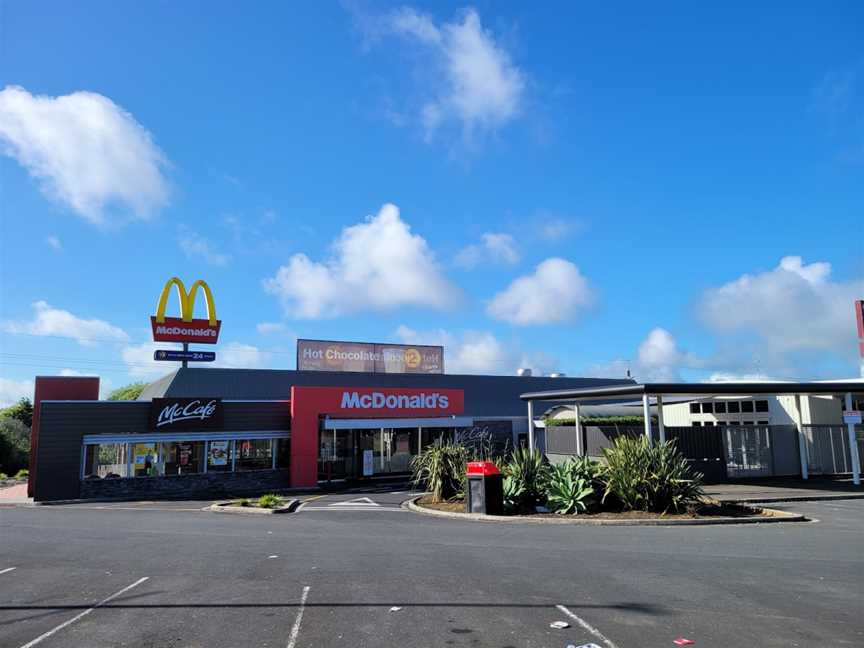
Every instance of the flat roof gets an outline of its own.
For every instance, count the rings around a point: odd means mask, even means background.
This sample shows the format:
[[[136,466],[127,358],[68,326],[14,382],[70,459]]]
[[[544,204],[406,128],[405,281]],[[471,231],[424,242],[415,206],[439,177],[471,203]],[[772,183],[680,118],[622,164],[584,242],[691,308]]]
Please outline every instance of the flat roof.
[[[520,399],[527,401],[558,401],[618,399],[625,397],[640,397],[644,395],[672,395],[679,396],[773,394],[779,395],[808,394],[864,393],[864,381],[834,381],[832,382],[749,382],[727,383],[651,383],[594,387],[528,392],[521,394]]]

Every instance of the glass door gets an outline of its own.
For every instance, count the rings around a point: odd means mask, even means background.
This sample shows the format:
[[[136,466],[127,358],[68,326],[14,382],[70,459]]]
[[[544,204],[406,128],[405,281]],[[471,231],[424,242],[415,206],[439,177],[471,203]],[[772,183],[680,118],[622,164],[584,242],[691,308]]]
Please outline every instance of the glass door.
[[[319,474],[318,479],[322,481],[342,480],[354,476],[355,470],[354,438],[351,430],[321,430],[319,434]]]

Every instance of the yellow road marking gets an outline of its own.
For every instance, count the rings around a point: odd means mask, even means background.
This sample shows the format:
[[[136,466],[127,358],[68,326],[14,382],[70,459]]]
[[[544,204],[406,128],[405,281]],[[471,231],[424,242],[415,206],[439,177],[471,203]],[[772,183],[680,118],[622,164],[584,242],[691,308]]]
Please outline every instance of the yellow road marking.
[[[319,495],[311,496],[303,500],[304,503],[309,502],[327,497],[326,493],[321,495]]]

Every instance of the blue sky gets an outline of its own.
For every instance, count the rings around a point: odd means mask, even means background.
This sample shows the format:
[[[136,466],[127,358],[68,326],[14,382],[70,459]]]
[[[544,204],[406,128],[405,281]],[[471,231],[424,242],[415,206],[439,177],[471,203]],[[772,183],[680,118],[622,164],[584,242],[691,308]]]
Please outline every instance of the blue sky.
[[[571,3],[432,3],[24,2],[2,2],[0,259],[0,402],[28,392],[34,374],[99,374],[109,387],[156,377],[168,367],[152,364],[148,322],[164,280],[173,275],[210,283],[224,329],[216,353],[226,366],[293,368],[295,337],[445,343],[449,372],[510,373],[520,366],[575,375],[621,376],[629,368],[637,378],[846,377],[858,374],[853,299],[864,298],[864,12],[859,2],[775,6],[609,3],[602,7]]]

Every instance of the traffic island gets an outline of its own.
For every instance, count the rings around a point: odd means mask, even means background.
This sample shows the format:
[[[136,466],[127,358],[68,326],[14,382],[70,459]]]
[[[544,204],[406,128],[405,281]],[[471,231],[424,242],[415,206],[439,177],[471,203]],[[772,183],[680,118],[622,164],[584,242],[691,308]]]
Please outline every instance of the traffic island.
[[[211,512],[247,515],[263,515],[290,513],[296,510],[300,503],[299,499],[286,499],[273,495],[265,495],[260,498],[251,500],[247,499],[240,499],[213,503],[209,508]]]
[[[768,508],[716,502],[707,502],[694,512],[675,514],[660,514],[640,511],[585,513],[574,515],[562,515],[542,512],[525,515],[490,515],[478,513],[467,513],[464,500],[434,502],[429,494],[408,500],[404,505],[408,509],[419,514],[445,518],[478,521],[512,523],[569,524],[596,526],[665,526],[805,522],[809,521],[804,515]]]

